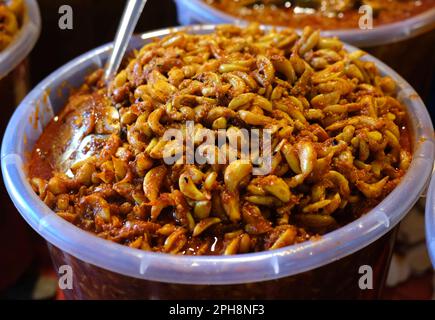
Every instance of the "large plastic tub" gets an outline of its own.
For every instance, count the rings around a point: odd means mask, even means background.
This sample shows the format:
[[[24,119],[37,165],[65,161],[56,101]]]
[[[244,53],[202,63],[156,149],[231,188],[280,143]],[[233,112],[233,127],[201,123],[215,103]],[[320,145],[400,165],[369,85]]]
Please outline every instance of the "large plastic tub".
[[[428,251],[429,251],[429,255],[431,259],[435,271],[435,169],[434,171],[429,188],[427,192],[427,196],[425,212],[426,239]]]
[[[372,57],[365,58],[375,62],[383,74],[387,74],[396,80],[400,91],[399,96],[408,109],[414,147],[414,157],[408,172],[395,190],[375,208],[359,219],[314,241],[307,242],[272,251],[231,256],[182,256],[154,253],[134,249],[101,239],[76,227],[53,213],[34,193],[27,179],[24,168],[27,155],[47,123],[65,104],[67,93],[65,82],[77,86],[83,82],[84,76],[94,69],[103,66],[111,46],[105,45],[78,57],[52,74],[39,84],[23,101],[10,121],[1,149],[2,169],[7,189],[16,206],[28,223],[47,240],[56,266],[69,265],[73,268],[74,289],[64,291],[67,298],[281,298],[377,298],[383,286],[395,237],[395,228],[417,200],[425,187],[433,166],[434,152],[433,128],[425,106],[412,88],[391,69]],[[360,290],[360,279],[367,271],[367,265],[373,269],[373,290]],[[142,35],[135,43],[135,48],[154,37],[167,35],[171,30],[166,29]],[[215,26],[195,26],[190,32],[205,33],[212,31]],[[35,111],[40,112],[36,126],[27,122],[28,117],[34,117]],[[347,50],[354,51],[355,47],[347,46]],[[64,93],[61,98],[59,91]]]
[[[435,8],[420,14],[412,17],[403,21],[387,24],[376,27],[371,30],[349,29],[345,29],[329,30],[322,33],[325,35],[331,35],[338,36],[341,40],[359,47],[368,47],[387,44],[404,40],[417,36],[432,30],[435,28]],[[209,5],[202,0],[174,0],[177,7],[177,13],[180,24],[184,25],[214,23],[214,24],[227,23],[246,23],[248,22],[219,10]]]
[[[430,83],[433,78],[433,71],[435,67],[433,48],[435,41],[435,8],[402,21],[378,26],[371,30],[349,29],[326,30],[323,35],[337,36],[343,41],[361,48],[378,58],[394,69],[410,83],[424,99],[428,99],[430,91]],[[174,0],[177,7],[178,22],[183,25],[188,25],[202,23],[211,23],[215,24],[224,23],[231,23],[246,24],[247,22],[217,9],[207,4],[202,0]]]
[[[0,52],[0,93],[1,109],[2,115],[0,121],[0,133],[3,134],[8,122],[16,107],[25,96],[29,90],[29,65],[27,57],[37,41],[41,27],[40,15],[38,6],[35,0],[25,0],[25,9],[22,26],[8,47]],[[7,245],[0,246],[0,291],[12,284],[23,272],[28,267],[34,253],[32,246],[31,231],[20,216],[7,194],[6,190],[2,182],[0,182],[0,201],[1,205],[0,218],[0,242]]]

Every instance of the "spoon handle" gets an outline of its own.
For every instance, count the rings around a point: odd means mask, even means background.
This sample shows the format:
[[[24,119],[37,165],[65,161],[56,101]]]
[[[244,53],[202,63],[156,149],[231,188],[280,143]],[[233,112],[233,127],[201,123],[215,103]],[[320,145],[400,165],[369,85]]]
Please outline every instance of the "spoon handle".
[[[148,0],[129,0],[124,10],[122,18],[116,34],[115,40],[112,52],[107,66],[105,72],[104,76],[106,82],[109,82],[115,75],[121,63],[139,18],[147,1]]]

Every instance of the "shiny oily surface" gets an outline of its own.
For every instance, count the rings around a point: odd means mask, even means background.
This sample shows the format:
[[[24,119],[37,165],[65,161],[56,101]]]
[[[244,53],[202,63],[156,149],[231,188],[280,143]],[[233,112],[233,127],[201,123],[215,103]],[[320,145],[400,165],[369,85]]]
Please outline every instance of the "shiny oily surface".
[[[435,0],[364,0],[328,0],[324,1],[310,0],[295,0],[295,1],[283,0],[203,0],[208,4],[218,9],[236,17],[265,24],[286,26],[288,27],[299,28],[309,25],[315,28],[320,28],[325,30],[342,29],[355,29],[359,27],[359,22],[361,15],[357,10],[363,5],[371,5],[373,9],[374,19],[373,23],[375,27],[391,23],[402,21],[431,9],[435,8]]]
[[[300,37],[292,30],[262,32],[255,24],[243,29],[232,26],[220,26],[212,34],[196,35],[179,32],[144,46],[107,89],[100,80],[101,71],[92,74],[57,117],[47,126],[35,147],[29,169],[32,186],[48,206],[63,218],[100,237],[143,250],[179,254],[233,254],[275,249],[312,239],[357,218],[380,202],[400,181],[411,161],[410,144],[404,107],[394,98],[395,84],[391,78],[380,76],[374,63],[361,60],[362,52],[348,53],[339,40],[322,38],[317,31],[307,28]],[[236,161],[227,166],[203,165],[164,165],[160,151],[162,130],[182,127],[185,120],[194,120],[196,127],[214,131],[218,128],[268,128],[273,130],[273,172],[263,177],[251,176],[252,165]],[[111,134],[112,138],[106,141],[99,155],[72,165],[68,176],[60,159],[66,151],[58,146],[70,146],[90,134]],[[119,109],[120,133],[113,121],[103,115],[112,114],[113,108]]]

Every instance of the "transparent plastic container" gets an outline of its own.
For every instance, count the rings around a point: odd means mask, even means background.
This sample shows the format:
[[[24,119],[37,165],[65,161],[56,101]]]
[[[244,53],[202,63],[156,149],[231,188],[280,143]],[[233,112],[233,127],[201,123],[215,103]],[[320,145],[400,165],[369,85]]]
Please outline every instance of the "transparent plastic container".
[[[4,50],[0,51],[0,99],[2,102],[2,113],[3,111],[1,131],[2,133],[6,126],[7,116],[12,115],[12,112],[27,93],[29,89],[29,66],[27,57],[35,45],[41,30],[41,19],[38,5],[35,0],[24,0],[24,13],[21,27],[11,42]]]
[[[375,27],[371,30],[347,29],[328,30],[321,33],[326,36],[337,36],[343,41],[356,46],[362,48],[388,65],[408,81],[424,100],[428,99],[430,92],[430,84],[433,79],[433,71],[435,63],[433,48],[430,44],[435,43],[435,7],[429,10],[405,20]],[[188,25],[202,23],[211,23],[215,24],[226,23],[246,24],[247,22],[217,9],[207,4],[202,0],[175,0],[179,24]],[[404,57],[406,57],[406,63],[404,63]]]
[[[34,0],[24,0],[25,8],[22,26],[11,42],[10,45],[0,52],[0,79],[5,77],[23,61],[34,47],[39,36],[41,28],[41,21],[39,9],[37,2]]]
[[[349,29],[345,29],[329,30],[322,33],[328,35],[338,36],[343,41],[359,47],[368,47],[382,45],[400,41],[420,35],[435,28],[435,8],[420,14],[412,17],[403,21],[378,26],[371,30]],[[178,22],[183,25],[202,24],[212,23],[214,24],[227,23],[236,23],[243,24],[247,22],[239,18],[226,13],[207,4],[202,0],[174,0],[177,7]]]
[[[26,158],[46,124],[64,106],[68,93],[64,82],[78,87],[90,71],[103,66],[111,46],[105,45],[76,58],[43,80],[21,103],[11,120],[4,138],[1,153],[4,178],[9,194],[24,218],[48,242],[55,266],[70,265],[73,269],[74,289],[64,291],[66,298],[136,298],[299,298],[376,298],[380,294],[385,278],[395,237],[395,228],[419,197],[431,173],[434,156],[433,126],[424,104],[412,88],[395,72],[375,58],[368,56],[364,59],[376,62],[382,74],[387,74],[397,81],[400,92],[399,97],[408,109],[414,147],[414,156],[409,170],[398,187],[380,204],[359,219],[314,241],[310,241],[276,250],[230,256],[182,256],[142,251],[108,241],[82,230],[59,217],[46,206],[33,191],[26,177],[25,168]],[[368,264],[373,270],[374,290],[360,290],[358,286],[359,268]],[[166,35],[177,28],[172,28],[144,34],[134,42],[134,47],[138,47],[152,38]],[[208,33],[214,29],[214,25],[190,27],[189,32]],[[29,117],[34,117],[35,111],[39,113],[36,126],[28,122]],[[346,46],[352,52],[354,47]]]
[[[16,107],[29,91],[29,63],[27,57],[37,41],[41,27],[40,15],[38,6],[35,0],[24,0],[25,8],[22,24],[20,29],[11,42],[3,51],[0,51],[0,93],[1,109],[2,115],[0,121],[0,134],[3,134],[8,122]],[[0,243],[9,243],[0,247],[0,268],[2,275],[0,278],[0,290],[4,289],[16,281],[16,280],[24,271],[29,266],[35,251],[32,247],[32,234],[31,230],[22,219],[8,196],[4,185],[0,181],[0,201],[1,205],[0,218]],[[13,237],[14,241],[10,240]]]
[[[425,214],[426,238],[427,246],[432,263],[435,271],[435,169],[427,192],[427,196]]]

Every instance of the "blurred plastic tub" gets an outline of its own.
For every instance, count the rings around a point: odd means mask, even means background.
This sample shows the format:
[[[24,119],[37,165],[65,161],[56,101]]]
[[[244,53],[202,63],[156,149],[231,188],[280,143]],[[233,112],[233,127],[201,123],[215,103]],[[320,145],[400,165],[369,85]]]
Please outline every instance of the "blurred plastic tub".
[[[230,256],[178,256],[141,251],[101,239],[78,228],[54,214],[35,194],[27,180],[24,168],[26,157],[46,124],[64,105],[68,93],[64,82],[74,86],[81,85],[86,74],[95,69],[103,66],[111,46],[105,45],[78,57],[52,74],[39,84],[22,102],[10,121],[1,149],[2,169],[7,189],[16,206],[28,223],[47,240],[56,266],[69,265],[74,269],[74,289],[64,291],[67,298],[288,298],[378,298],[384,282],[395,237],[395,227],[417,200],[425,186],[432,169],[434,154],[433,128],[424,104],[412,88],[391,69],[373,57],[365,58],[375,62],[383,74],[388,74],[396,80],[400,89],[399,97],[406,106],[409,113],[414,147],[414,157],[408,172],[398,187],[374,209],[359,219],[319,239],[272,251]],[[360,290],[357,281],[361,276],[359,268],[366,265],[373,269],[374,290]],[[147,33],[136,39],[134,47],[138,47],[151,38],[168,34],[177,28]],[[214,25],[191,27],[190,32],[207,33],[213,30]],[[37,126],[28,123],[27,119],[34,116],[35,110],[40,110]],[[354,47],[346,46],[353,52]],[[59,96],[60,89],[64,94]]]
[[[0,98],[2,102],[2,110],[4,113],[6,108],[10,111],[15,108],[22,99],[26,95],[29,88],[28,79],[29,81],[29,69],[27,57],[35,45],[40,33],[41,27],[41,19],[38,5],[35,0],[24,0],[25,7],[22,25],[10,44],[2,51],[0,51]],[[4,129],[3,124],[2,120],[2,129]]]
[[[338,36],[341,40],[359,47],[368,47],[382,45],[400,41],[417,36],[426,32],[433,30],[435,27],[435,7],[433,9],[405,20],[393,23],[382,25],[371,30],[349,29],[345,29],[329,30],[322,33],[328,35]],[[177,7],[177,13],[180,24],[184,25],[214,23],[212,24],[229,23],[237,23],[242,24],[248,22],[226,13],[207,4],[202,0],[174,0]]]
[[[426,236],[426,240],[429,253],[433,266],[435,271],[435,169],[434,171],[429,188],[427,194],[426,206],[425,211]]]
[[[328,36],[337,36],[343,41],[364,49],[387,64],[407,80],[427,102],[430,91],[430,84],[433,77],[433,71],[435,67],[434,50],[430,44],[435,43],[435,7],[425,12],[405,20],[376,27],[371,30],[349,29],[326,30],[322,34]],[[208,23],[218,24],[223,23],[231,23],[244,24],[248,22],[207,5],[203,0],[174,0],[176,4],[179,24],[186,25]]]
[[[25,9],[22,26],[9,46],[0,52],[0,79],[7,75],[23,60],[24,60],[33,48],[39,36],[41,28],[41,21],[39,9],[37,2],[34,0],[25,0]]]
[[[41,27],[40,15],[38,6],[35,0],[24,0],[25,8],[22,25],[20,29],[9,46],[0,52],[0,96],[2,116],[0,120],[0,133],[3,134],[8,122],[16,107],[28,92],[29,88],[29,65],[27,57],[37,41]],[[4,185],[0,181],[0,201],[2,205],[2,209],[0,215],[0,243],[9,243],[0,247],[0,270],[2,270],[2,275],[0,278],[0,291],[15,282],[16,280],[30,264],[34,251],[32,247],[31,231],[16,210],[6,193]]]

